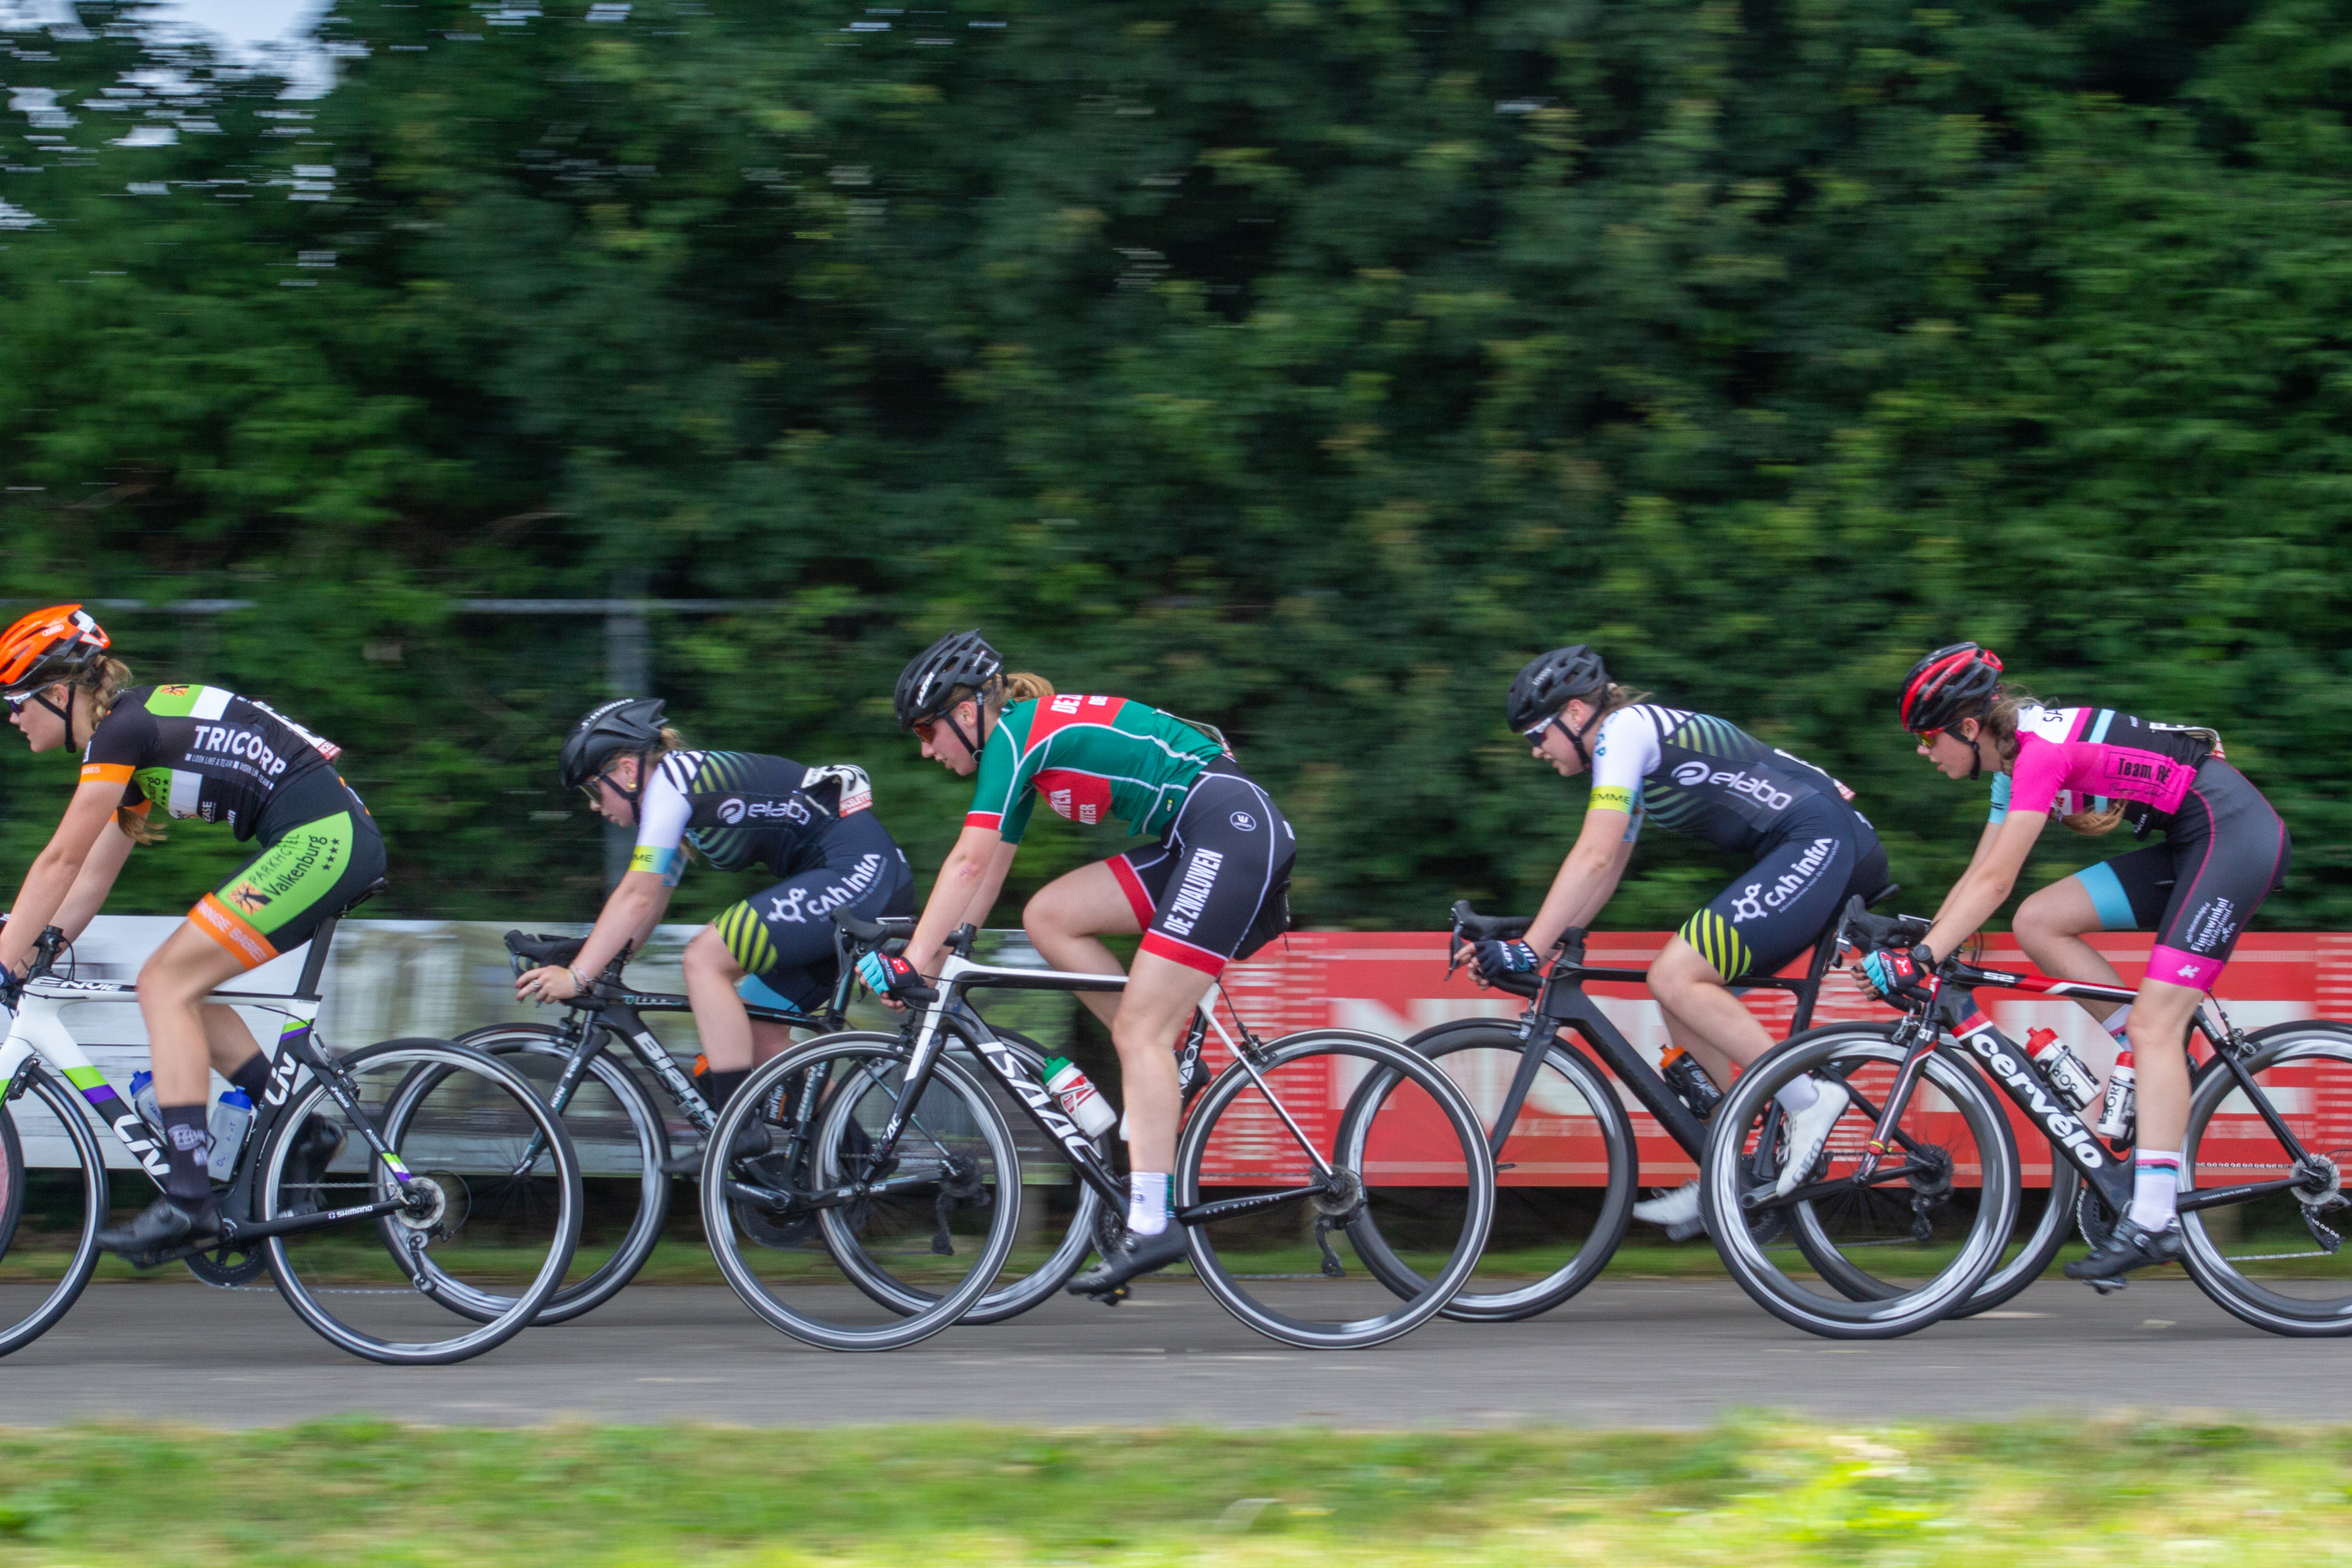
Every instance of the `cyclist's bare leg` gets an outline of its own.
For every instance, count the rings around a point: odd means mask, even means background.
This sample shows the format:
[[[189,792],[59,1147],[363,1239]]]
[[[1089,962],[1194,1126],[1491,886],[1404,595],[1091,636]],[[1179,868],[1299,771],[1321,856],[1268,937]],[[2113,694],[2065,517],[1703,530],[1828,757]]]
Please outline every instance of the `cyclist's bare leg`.
[[[163,1106],[201,1105],[208,1102],[212,1042],[205,1000],[218,985],[246,972],[247,964],[196,925],[184,921],[148,959],[137,977],[138,1001],[149,1037],[157,1099]],[[253,1048],[249,1034],[244,1037],[247,1051]]]
[[[1208,991],[1213,978],[1203,972],[1149,952],[1139,952],[1112,1026],[1113,1041],[1120,1059],[1131,1170],[1173,1172],[1179,1113],[1178,1079],[1172,1044]]]
[[[231,1005],[210,1004],[200,1008],[210,1063],[225,1078],[232,1078],[236,1070],[260,1052],[260,1047],[252,1033]]]
[[[754,1064],[763,1064],[789,1048],[793,1042],[789,1026],[757,1020],[748,1020],[751,1040],[751,1059]]]
[[[2137,1145],[2147,1150],[2178,1151],[2183,1146],[2190,1090],[2184,1039],[2205,992],[2150,977],[2139,986],[2127,1024],[2137,1073]]]
[[[1770,1033],[1730,990],[1711,964],[1680,935],[1671,938],[1648,971],[1648,986],[1666,1015],[1671,1037],[1693,1052],[1718,1084],[1728,1085],[1733,1075],[1730,1068],[1753,1061],[1775,1044]]]
[[[2064,980],[2118,986],[2124,983],[2116,970],[2084,939],[2085,934],[2105,929],[2088,892],[2077,878],[2070,876],[2037,890],[2020,906],[2012,921],[2012,930],[2029,960],[2044,974]],[[2079,1005],[2105,1023],[2122,1004],[2084,1000]]]
[[[1071,973],[1114,974],[1125,973],[1099,935],[1138,933],[1142,930],[1124,890],[1107,863],[1096,863],[1062,875],[1039,890],[1024,909],[1023,925],[1033,945],[1052,968]],[[1107,1026],[1114,1026],[1123,1000],[1120,993],[1081,993],[1078,999]],[[1163,1046],[1172,1050],[1173,1028]],[[1166,1166],[1143,1166],[1159,1171]]]
[[[690,941],[682,959],[688,994],[702,1049],[713,1071],[741,1072],[753,1066],[753,1028],[744,1003],[736,987],[745,973],[715,928],[706,927]]]

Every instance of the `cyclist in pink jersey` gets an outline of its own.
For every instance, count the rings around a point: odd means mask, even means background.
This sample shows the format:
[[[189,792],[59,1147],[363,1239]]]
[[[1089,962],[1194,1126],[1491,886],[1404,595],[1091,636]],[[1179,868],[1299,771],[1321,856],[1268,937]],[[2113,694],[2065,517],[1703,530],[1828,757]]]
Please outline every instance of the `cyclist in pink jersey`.
[[[2185,1038],[2198,1004],[2212,989],[2251,914],[2284,879],[2292,852],[2287,828],[2258,790],[2223,759],[2219,736],[2208,729],[2153,723],[2107,709],[2048,709],[2003,679],[2000,659],[1974,643],[1958,643],[1927,655],[1906,677],[1899,704],[1902,721],[1939,771],[1957,780],[1993,774],[1993,811],[1968,870],[1945,898],[1926,941],[1908,954],[1873,953],[1864,963],[1867,979],[1883,993],[1903,990],[1964,942],[2006,901],[2043,826],[2054,816],[2077,833],[2100,834],[2128,825],[2139,838],[2160,829],[2164,842],[2132,851],[2039,889],[2020,907],[2013,927],[2030,959],[2052,976],[2112,985],[2122,984],[2116,971],[2083,937],[2091,931],[2153,929],[2157,938],[2134,1002],[2121,1006],[2084,1002],[2134,1055],[2138,1098],[2134,1201],[2103,1247],[2064,1270],[2074,1279],[2104,1280],[2181,1256],[2176,1201],[2190,1088]]]
[[[1127,1230],[1097,1267],[1071,1282],[1072,1294],[1097,1295],[1184,1256],[1184,1236],[1170,1212],[1180,1103],[1172,1047],[1225,963],[1254,952],[1288,927],[1287,891],[1296,844],[1286,818],[1212,731],[1141,703],[1113,696],[1058,694],[1038,676],[1004,672],[1001,657],[974,631],[947,636],[905,668],[894,699],[899,725],[919,734],[924,755],[976,784],[972,804],[903,956],[861,960],[860,973],[879,994],[938,971],[946,938],[961,924],[985,924],[1037,803],[1082,826],[1123,820],[1132,833],[1160,835],[1160,843],[1071,871],[1043,887],[1024,909],[1024,926],[1041,955],[1060,971],[1121,973],[1101,935],[1142,934],[1125,991],[1080,996],[1109,1026],[1121,1065],[1131,1175]]]

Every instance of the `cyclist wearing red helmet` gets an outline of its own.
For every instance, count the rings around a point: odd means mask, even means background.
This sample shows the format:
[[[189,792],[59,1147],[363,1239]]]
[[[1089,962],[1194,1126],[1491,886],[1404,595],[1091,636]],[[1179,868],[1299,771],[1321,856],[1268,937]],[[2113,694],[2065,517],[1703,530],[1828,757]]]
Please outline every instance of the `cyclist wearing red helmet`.
[[[2005,901],[2046,821],[2054,816],[2077,832],[2098,835],[2127,824],[2138,837],[2160,828],[2165,838],[2044,887],[2022,903],[2012,924],[2022,947],[2041,970],[2056,977],[2116,986],[2119,975],[2083,938],[2095,931],[2155,930],[2157,939],[2135,1001],[2120,1007],[2084,1002],[2134,1054],[2138,1101],[2135,1199],[2105,1247],[2064,1270],[2071,1279],[2097,1281],[2181,1256],[2176,1203],[2189,1091],[2184,1040],[2197,1005],[2214,985],[2247,920],[2286,875],[2292,849],[2285,826],[2258,790],[2223,759],[2219,735],[2203,728],[2153,723],[2106,709],[2046,707],[2005,679],[2000,658],[1974,643],[1958,643],[1928,654],[1906,676],[1898,702],[1901,721],[1940,772],[1956,780],[1993,774],[1991,816],[1967,871],[1944,899],[1927,939],[1909,954],[1874,953],[1864,962],[1867,977],[1882,992],[1900,991],[1968,940]]]
[[[207,1172],[208,1065],[258,1100],[270,1064],[232,1007],[204,1001],[222,983],[309,941],[318,927],[383,876],[386,851],[365,806],[335,771],[339,750],[261,703],[211,686],[130,687],[131,670],[108,654],[109,637],[79,605],[34,611],[0,634],[0,691],[33,752],[82,746],[81,780],[50,843],[34,861],[0,931],[0,984],[13,984],[29,971],[32,947],[48,924],[77,936],[102,904],[133,845],[161,838],[148,813],[227,824],[239,842],[260,838],[261,852],[197,904],[144,964],[137,980],[171,1166],[164,1194],[131,1222],[99,1232],[100,1246],[135,1256],[217,1233],[216,1208]],[[341,1133],[316,1117],[305,1126],[295,1157],[323,1164]]]

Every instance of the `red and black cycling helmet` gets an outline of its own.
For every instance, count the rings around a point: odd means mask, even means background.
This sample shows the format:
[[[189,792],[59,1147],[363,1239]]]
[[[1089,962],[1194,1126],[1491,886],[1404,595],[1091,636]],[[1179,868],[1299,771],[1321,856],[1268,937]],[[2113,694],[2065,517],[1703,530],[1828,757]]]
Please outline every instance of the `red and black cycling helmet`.
[[[1916,664],[1905,679],[1899,702],[1900,720],[1906,731],[1924,736],[1948,729],[1960,718],[1980,717],[1999,686],[2003,667],[1999,656],[1973,642],[1963,642],[1938,648]]]
[[[0,635],[0,696],[20,698],[59,681],[69,681],[89,668],[110,647],[110,637],[79,604],[48,606],[22,616]]]

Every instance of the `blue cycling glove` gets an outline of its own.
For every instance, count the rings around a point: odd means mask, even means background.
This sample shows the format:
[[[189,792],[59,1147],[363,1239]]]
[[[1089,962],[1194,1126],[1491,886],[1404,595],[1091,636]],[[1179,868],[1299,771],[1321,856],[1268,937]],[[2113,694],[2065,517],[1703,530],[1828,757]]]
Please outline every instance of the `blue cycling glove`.
[[[900,986],[924,984],[922,977],[907,960],[900,957],[877,952],[869,952],[857,961],[857,972],[862,982],[878,997],[894,996]]]
[[[1496,975],[1528,973],[1537,970],[1540,962],[1538,956],[1528,943],[1520,940],[1486,939],[1473,943],[1472,963],[1480,974],[1491,979]]]
[[[1883,999],[1919,994],[1921,984],[1932,967],[1932,958],[1923,947],[1916,947],[1906,952],[1882,951],[1873,952],[1864,958],[1861,966],[1869,984]]]

